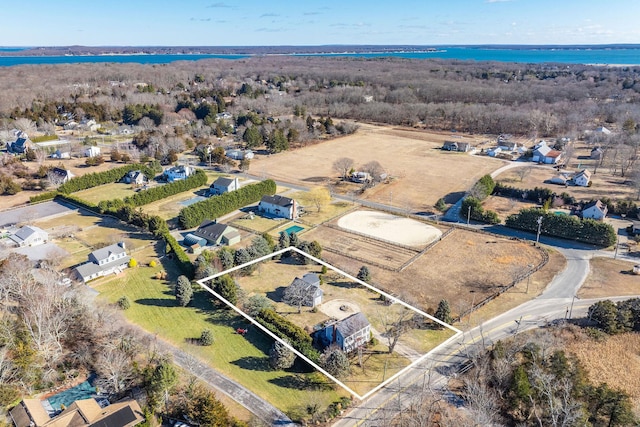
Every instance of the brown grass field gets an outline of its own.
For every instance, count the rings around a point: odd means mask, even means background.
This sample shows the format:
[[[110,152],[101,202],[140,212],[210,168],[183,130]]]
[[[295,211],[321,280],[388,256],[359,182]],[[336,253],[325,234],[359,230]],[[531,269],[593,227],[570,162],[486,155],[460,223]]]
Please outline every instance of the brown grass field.
[[[433,313],[441,299],[449,299],[454,315],[470,307],[473,301],[477,303],[511,282],[515,274],[526,270],[528,265],[538,265],[543,258],[539,250],[527,243],[494,237],[483,234],[457,229],[400,273],[389,271],[370,265],[373,285],[385,291],[398,295],[404,300],[427,312]],[[355,276],[364,262],[332,253],[324,250],[323,258],[331,264]],[[335,230],[330,229],[327,234],[320,228],[306,233],[305,238],[318,240],[323,246],[332,246]],[[554,269],[551,279],[561,267],[560,263],[551,263],[537,274],[549,269]],[[363,256],[362,251],[358,249],[359,256]]]
[[[630,395],[636,414],[640,414],[640,333],[628,333],[614,336],[608,336],[603,340],[595,340],[584,336],[580,339],[568,340],[567,350],[576,355],[587,371],[589,380],[596,384],[606,382],[610,387],[623,390]]]
[[[587,299],[611,296],[637,295],[640,294],[640,275],[630,274],[635,263],[627,261],[602,257],[598,257],[590,260],[590,274],[578,293],[578,297]]]
[[[378,161],[392,178],[391,183],[376,186],[361,196],[368,200],[376,201],[417,211],[430,210],[439,198],[449,196],[447,202],[455,201],[483,175],[489,173],[503,165],[503,161],[457,153],[452,153],[439,150],[444,141],[463,136],[381,126],[360,124],[360,129],[354,134],[300,149],[269,156],[257,156],[252,160],[250,173],[264,175],[271,178],[306,186],[324,185],[329,182],[335,182],[340,177],[332,168],[334,161],[342,157],[353,158],[356,169],[370,161]],[[465,141],[482,141],[481,137],[464,136]]]

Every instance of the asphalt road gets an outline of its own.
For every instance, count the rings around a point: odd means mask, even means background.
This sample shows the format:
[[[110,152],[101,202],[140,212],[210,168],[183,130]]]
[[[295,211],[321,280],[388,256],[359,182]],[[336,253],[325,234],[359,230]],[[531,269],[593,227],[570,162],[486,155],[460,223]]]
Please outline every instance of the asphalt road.
[[[0,227],[4,227],[28,221],[50,217],[57,215],[62,215],[76,209],[56,201],[45,202],[16,208],[3,211],[0,212]]]

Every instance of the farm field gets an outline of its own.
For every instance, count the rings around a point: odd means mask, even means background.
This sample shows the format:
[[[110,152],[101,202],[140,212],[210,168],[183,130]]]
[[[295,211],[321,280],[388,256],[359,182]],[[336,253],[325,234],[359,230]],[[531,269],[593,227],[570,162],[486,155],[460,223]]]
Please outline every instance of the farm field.
[[[370,161],[378,161],[393,178],[389,184],[383,184],[366,191],[361,197],[369,200],[406,208],[415,211],[429,211],[440,197],[444,197],[448,203],[454,202],[482,176],[502,166],[504,161],[458,153],[445,152],[440,149],[444,141],[458,136],[384,126],[360,124],[360,129],[354,134],[300,149],[269,156],[257,156],[252,160],[250,172],[271,178],[307,186],[321,185],[338,180],[338,173],[331,169],[334,161],[342,157],[353,158],[356,169]],[[487,138],[465,136],[465,140],[479,142]],[[455,177],[450,173],[455,170]]]
[[[514,276],[528,269],[530,265],[537,265],[542,262],[543,256],[538,249],[525,242],[515,241],[459,229],[456,229],[399,274],[369,264],[373,285],[385,291],[398,295],[405,301],[429,313],[433,313],[441,299],[450,300],[453,316],[470,307],[473,301],[478,302],[493,294],[511,282]],[[326,261],[355,276],[364,262],[326,251],[322,255]],[[332,241],[315,229],[306,235],[306,239],[317,239],[323,246],[331,246]]]
[[[246,321],[234,315],[228,310],[215,308],[205,291],[196,292],[194,300],[188,307],[177,307],[172,288],[178,274],[172,262],[160,267],[139,267],[127,272],[126,277],[117,277],[94,286],[103,301],[113,303],[123,295],[131,300],[131,307],[122,313],[127,319],[153,334],[188,352],[242,384],[286,413],[301,412],[309,403],[317,403],[323,408],[347,393],[322,386],[311,389],[299,389],[302,380],[308,376],[302,373],[309,371],[296,364],[290,371],[271,371],[268,362],[268,354],[272,340],[252,327],[244,337],[235,333],[235,328],[247,326]],[[199,337],[203,329],[213,330],[214,344],[208,347],[191,344],[192,339]],[[157,280],[153,278],[156,272],[163,268],[169,273],[167,280]],[[316,382],[323,377],[313,377]]]
[[[619,259],[614,259],[602,257],[598,257],[590,259],[590,272],[585,282],[578,292],[578,297],[583,298],[596,298],[614,295],[636,295],[640,294],[640,276],[631,274],[634,264],[635,263]]]

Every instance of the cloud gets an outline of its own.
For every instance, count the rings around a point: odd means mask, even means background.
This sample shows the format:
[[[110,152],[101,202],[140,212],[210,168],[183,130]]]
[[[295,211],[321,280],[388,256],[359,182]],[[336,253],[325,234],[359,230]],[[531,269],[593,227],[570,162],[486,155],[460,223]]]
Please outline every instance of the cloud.
[[[283,32],[287,30],[283,28],[271,28],[263,27],[255,30],[257,32],[270,32],[268,33]]]
[[[306,12],[302,14],[305,16],[310,16],[319,15],[322,13],[318,12]]]
[[[196,18],[192,17],[191,19],[190,17],[190,21],[195,21],[206,22],[210,22],[211,20],[211,18]]]
[[[281,16],[279,14],[271,13],[265,13],[261,15],[260,14],[260,18],[269,17],[277,17]]]
[[[230,8],[233,6],[229,5],[228,5],[222,2],[216,2],[206,7],[211,8]]]

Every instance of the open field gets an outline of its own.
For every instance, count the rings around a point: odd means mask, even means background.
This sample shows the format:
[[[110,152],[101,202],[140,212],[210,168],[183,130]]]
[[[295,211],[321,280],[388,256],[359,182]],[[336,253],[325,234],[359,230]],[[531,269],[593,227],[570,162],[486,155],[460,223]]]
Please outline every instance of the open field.
[[[414,251],[348,232],[347,230],[342,230],[338,228],[332,228],[325,226],[321,226],[305,234],[303,239],[319,241],[323,247],[325,256],[330,253],[349,256],[372,263],[380,263],[391,269],[398,269],[420,251],[418,250]],[[352,273],[357,274],[357,269]]]
[[[136,193],[135,190],[131,184],[119,183],[112,183],[98,186],[74,193],[74,195],[90,203],[97,204],[102,201],[117,199],[123,199]],[[155,185],[156,183],[151,184]]]
[[[210,183],[205,186],[201,187],[174,195],[154,202],[141,207],[145,212],[151,215],[157,215],[167,220],[177,217],[181,209],[186,206],[180,203],[199,196],[204,196],[208,190]]]
[[[606,382],[611,388],[623,390],[629,394],[636,414],[640,414],[640,333],[627,333],[607,337],[603,340],[596,340],[592,338],[584,337],[580,339],[571,339],[567,346],[567,351],[576,355],[582,365],[586,369],[589,380],[596,384]]]
[[[514,276],[528,269],[530,265],[538,265],[544,258],[538,249],[528,243],[496,237],[464,230],[458,228],[400,273],[390,271],[371,265],[372,284],[381,289],[400,296],[404,301],[432,314],[442,298],[450,301],[454,315],[468,308],[473,301],[478,302],[493,294],[511,282]],[[328,262],[354,276],[364,263],[325,250],[322,257]],[[332,242],[326,235],[315,230],[307,234],[307,239],[317,239],[323,246],[331,246]]]
[[[484,209],[495,211],[503,222],[510,215],[518,212],[523,209],[535,207],[540,205],[527,201],[522,201],[505,197],[491,196],[483,201],[482,205]]]
[[[585,282],[578,292],[578,297],[583,298],[596,298],[609,296],[640,295],[640,276],[631,273],[634,263],[627,261],[602,257],[597,257],[590,260],[590,273]]]
[[[363,197],[368,200],[377,201],[396,206],[407,207],[414,211],[429,211],[440,197],[445,197],[449,203],[460,197],[484,174],[489,173],[503,165],[503,161],[457,153],[446,152],[439,149],[444,141],[455,137],[447,133],[438,133],[365,124],[360,124],[360,129],[354,134],[300,149],[269,156],[257,156],[252,160],[250,173],[263,175],[271,178],[308,186],[322,185],[338,180],[338,173],[331,169],[334,161],[342,157],[353,158],[356,169],[371,161],[378,161],[393,179],[390,184],[382,184],[366,191]],[[465,141],[474,139],[478,142],[487,138],[477,137],[465,137]]]
[[[252,327],[244,337],[235,333],[236,327],[246,327],[246,322],[227,310],[215,308],[205,291],[196,292],[194,301],[187,307],[176,306],[172,288],[178,274],[173,264],[170,262],[162,267],[141,267],[128,271],[125,276],[111,279],[95,286],[102,300],[112,303],[125,294],[132,302],[131,308],[123,312],[127,319],[159,337],[188,352],[229,376],[285,412],[299,411],[311,402],[318,403],[322,409],[345,393],[324,387],[313,389],[300,390],[300,368],[297,364],[288,371],[272,371],[268,364],[268,353],[272,340]],[[208,347],[191,344],[191,339],[199,337],[203,329],[212,329],[215,343]],[[170,274],[167,281],[153,279],[153,275],[163,267]]]

